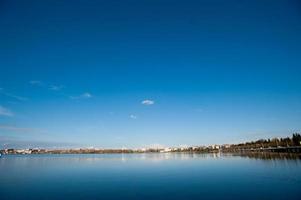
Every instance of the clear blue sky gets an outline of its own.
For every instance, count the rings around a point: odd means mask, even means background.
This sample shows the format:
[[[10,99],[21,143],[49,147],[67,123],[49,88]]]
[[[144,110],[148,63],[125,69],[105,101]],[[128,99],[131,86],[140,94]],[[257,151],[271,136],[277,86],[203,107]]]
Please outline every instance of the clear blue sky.
[[[232,143],[261,138],[287,136],[301,129],[301,3],[296,0],[263,0],[247,1],[217,0],[179,1],[175,0],[65,1],[44,0],[26,1],[2,0],[0,7],[0,147],[88,147],[137,147],[157,145],[175,146],[180,145],[196,145],[220,143]]]

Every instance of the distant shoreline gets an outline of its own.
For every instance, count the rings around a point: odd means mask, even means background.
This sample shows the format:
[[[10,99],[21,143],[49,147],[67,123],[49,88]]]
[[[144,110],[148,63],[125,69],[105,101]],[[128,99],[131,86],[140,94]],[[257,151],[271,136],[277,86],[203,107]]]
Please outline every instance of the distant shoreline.
[[[21,149],[12,149],[14,148],[0,150],[0,154],[95,154],[118,153],[162,153],[175,152],[208,153],[217,153],[221,152],[226,153],[263,152],[286,153],[301,153],[301,135],[297,133],[294,133],[291,138],[289,137],[284,138],[262,139],[255,141],[237,144],[212,145],[206,146],[179,147],[153,148],[129,149],[121,148],[123,149],[111,149],[89,148],[63,149],[43,149],[39,148]]]
[[[157,158],[166,159],[170,159],[175,158],[179,156],[182,158],[196,158],[200,156],[203,157],[212,157],[216,158],[225,157],[243,157],[251,159],[270,160],[301,160],[301,153],[299,152],[290,153],[284,152],[264,152],[260,151],[254,152],[256,151],[234,152],[196,152],[184,151],[182,152],[169,152],[165,153],[155,152],[142,152],[120,153],[115,152],[113,153],[107,153],[109,152],[103,153],[45,153],[35,154],[37,153],[31,154],[8,154],[0,156],[0,159],[6,157],[15,156],[24,157],[31,156],[39,158],[39,156],[43,157],[52,156],[58,157],[58,158],[66,156],[74,156],[80,158],[90,158],[90,156],[97,158],[102,155],[106,155],[111,156],[115,155],[119,157],[120,156],[132,155],[135,156],[149,156]]]
[[[296,146],[292,147],[285,147],[263,148],[242,149],[234,148],[230,148],[208,149],[193,149],[189,148],[181,150],[159,149],[134,150],[110,149],[100,149],[102,150],[96,149],[24,149],[26,150],[20,149],[10,149],[0,150],[0,154],[13,155],[39,154],[131,154],[154,153],[198,153],[202,154],[211,153],[232,153],[236,154],[245,153],[280,153],[297,154],[301,154],[301,146]]]

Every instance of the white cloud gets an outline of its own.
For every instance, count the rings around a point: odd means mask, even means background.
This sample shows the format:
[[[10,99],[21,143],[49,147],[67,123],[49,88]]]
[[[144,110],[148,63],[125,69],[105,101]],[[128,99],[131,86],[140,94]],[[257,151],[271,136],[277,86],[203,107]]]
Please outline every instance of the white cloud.
[[[13,112],[12,112],[8,109],[0,105],[0,116],[4,116],[11,117],[14,115]]]
[[[141,104],[149,106],[149,105],[153,105],[155,102],[152,100],[143,100],[141,103]]]
[[[131,119],[137,119],[137,116],[132,114],[130,116]]]
[[[58,91],[64,88],[64,86],[60,85],[52,85],[48,88],[51,90]]]
[[[70,96],[71,99],[86,99],[94,97],[89,93],[87,92],[85,93],[84,93],[78,96]]]
[[[83,98],[91,98],[93,96],[89,93],[85,93],[80,96]]]

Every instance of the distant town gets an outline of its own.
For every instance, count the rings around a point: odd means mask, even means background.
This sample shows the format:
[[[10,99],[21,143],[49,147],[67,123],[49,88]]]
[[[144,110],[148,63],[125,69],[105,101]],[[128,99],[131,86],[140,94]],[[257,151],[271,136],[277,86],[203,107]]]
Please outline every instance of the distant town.
[[[178,147],[156,148],[151,148],[129,149],[126,148],[116,149],[86,148],[66,149],[44,149],[40,148],[24,149],[15,149],[11,148],[5,149],[0,150],[0,154],[95,154],[118,153],[163,153],[176,152],[209,153],[214,153],[223,152],[227,153],[236,152],[266,152],[289,153],[301,153],[301,134],[296,133],[289,137],[284,138],[262,139],[245,143],[235,144],[212,145],[206,146]]]

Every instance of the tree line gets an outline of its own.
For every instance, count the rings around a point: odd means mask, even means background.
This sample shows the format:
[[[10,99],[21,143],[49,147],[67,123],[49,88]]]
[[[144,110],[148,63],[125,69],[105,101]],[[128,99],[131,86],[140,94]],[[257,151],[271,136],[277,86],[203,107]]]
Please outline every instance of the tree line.
[[[231,145],[231,148],[241,148],[246,149],[257,148],[261,148],[280,147],[286,147],[301,146],[301,136],[299,133],[295,133],[291,136],[293,137],[278,138],[268,139],[262,139],[255,141],[248,142],[237,144]]]

